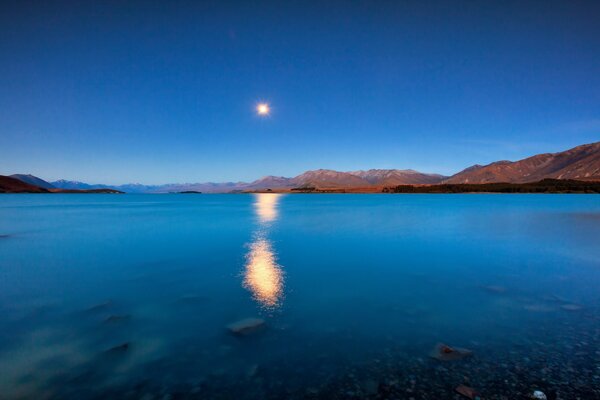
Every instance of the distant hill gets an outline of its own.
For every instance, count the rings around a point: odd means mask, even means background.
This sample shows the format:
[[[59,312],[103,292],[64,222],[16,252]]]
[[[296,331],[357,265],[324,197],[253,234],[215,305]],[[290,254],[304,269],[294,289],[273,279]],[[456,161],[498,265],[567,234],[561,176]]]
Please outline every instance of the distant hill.
[[[12,177],[0,175],[0,193],[49,193],[48,189],[33,185]]]
[[[432,184],[439,183],[447,177],[439,174],[428,174],[409,169],[405,170],[391,169],[371,169],[366,171],[358,171],[348,172],[351,174],[363,178],[371,184],[380,186],[384,186],[408,184]]]
[[[475,165],[460,172],[445,180],[444,183],[463,183],[478,184],[500,182],[519,183],[534,182],[546,179],[567,179],[587,181],[600,181],[600,142],[582,145],[563,152],[539,154],[525,159],[513,162],[509,161],[499,161],[484,166]]]
[[[18,179],[8,176],[0,175],[0,193],[123,193],[117,190],[104,188],[87,190],[51,188],[46,188],[30,184]],[[38,178],[31,176],[33,181]],[[40,181],[45,182],[41,178]]]
[[[291,183],[296,187],[337,188],[352,188],[376,186],[385,186],[405,184],[429,184],[438,183],[445,179],[445,176],[436,174],[427,174],[412,170],[384,169],[378,169],[362,170],[346,172],[340,172],[332,170],[318,169],[320,170],[308,171],[290,180]]]
[[[269,188],[273,189],[290,188],[294,186],[291,178],[282,177],[276,176],[265,176],[246,185],[246,188],[253,189],[264,189]]]
[[[190,192],[192,191],[206,193],[225,193],[240,190],[248,184],[240,182],[226,182],[220,183],[208,182],[206,183],[194,183],[172,184],[168,184],[155,186],[146,191],[146,193],[177,193],[186,191]],[[118,187],[123,189],[126,185]]]
[[[32,175],[28,174],[14,174],[9,177],[14,178],[26,183],[47,189],[51,189],[55,188],[53,185],[46,181],[42,179]]]
[[[51,183],[55,188],[73,190],[83,190],[112,188],[107,185],[100,184],[96,185],[89,184],[77,181],[71,181],[62,179],[64,180],[59,180],[51,182]]]
[[[115,190],[128,193],[149,193],[160,186],[135,184],[117,185],[95,184],[90,184],[77,181],[63,180],[52,181],[51,183],[54,187],[67,190],[97,190],[104,189]]]
[[[312,171],[308,171],[291,179],[291,183],[296,187],[307,187],[330,188],[357,187],[366,186],[370,186],[370,183],[364,179],[346,172],[340,172],[332,170],[322,169]]]

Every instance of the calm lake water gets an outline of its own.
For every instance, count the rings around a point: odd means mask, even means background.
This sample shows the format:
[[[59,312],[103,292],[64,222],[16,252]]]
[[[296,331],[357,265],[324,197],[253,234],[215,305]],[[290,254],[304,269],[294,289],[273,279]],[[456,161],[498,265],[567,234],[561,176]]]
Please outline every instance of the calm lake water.
[[[541,389],[549,399],[600,398],[600,195],[93,195],[0,195],[0,398],[65,399],[110,398],[178,399],[183,398],[263,399],[294,398],[453,399],[456,386],[463,384],[476,388],[486,399],[522,399]],[[429,356],[439,342],[473,351],[472,356],[447,362]],[[261,318],[265,325],[245,335],[232,334],[227,326],[245,318]]]

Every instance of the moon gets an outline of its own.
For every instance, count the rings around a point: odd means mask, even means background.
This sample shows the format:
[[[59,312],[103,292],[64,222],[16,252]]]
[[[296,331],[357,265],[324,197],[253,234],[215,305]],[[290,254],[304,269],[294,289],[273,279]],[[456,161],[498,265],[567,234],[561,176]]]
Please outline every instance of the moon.
[[[269,104],[265,103],[259,103],[256,108],[256,111],[259,116],[268,116],[270,113],[270,108]]]

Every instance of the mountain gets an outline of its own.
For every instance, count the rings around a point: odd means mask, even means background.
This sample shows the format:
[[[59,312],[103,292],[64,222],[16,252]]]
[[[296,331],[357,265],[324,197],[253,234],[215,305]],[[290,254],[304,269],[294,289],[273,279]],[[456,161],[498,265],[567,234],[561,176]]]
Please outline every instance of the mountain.
[[[173,184],[169,184],[154,186],[149,186],[145,193],[175,193],[187,191],[190,191],[206,193],[223,193],[240,190],[248,184],[240,182],[224,182],[222,183],[208,182],[206,183],[193,183]],[[127,184],[119,187],[126,191]]]
[[[595,181],[600,181],[600,142],[582,145],[562,152],[540,154],[514,162],[508,161],[499,161],[484,166],[474,165],[446,179],[443,183],[466,183],[477,184],[499,182],[519,183],[534,182],[544,179],[565,179]]]
[[[86,190],[91,189],[106,188],[106,185],[92,185],[85,183],[77,181],[69,181],[64,179],[62,180],[57,180],[50,183],[56,188],[62,189],[77,190]]]
[[[88,190],[109,189],[116,190],[128,193],[144,193],[151,192],[159,187],[157,186],[136,184],[116,185],[94,184],[88,184],[83,182],[64,180],[65,179],[51,182],[51,183],[55,188],[67,190]]]
[[[342,188],[355,188],[377,186],[389,186],[405,184],[430,184],[439,183],[447,177],[435,174],[427,174],[411,170],[383,169],[357,170],[359,171],[341,172],[332,170],[320,169],[318,170],[308,171],[294,178],[276,178],[279,180],[274,182],[272,186],[281,188],[290,187]]]
[[[371,185],[367,180],[347,172],[340,172],[332,170],[322,169],[317,169],[319,170],[308,171],[291,179],[290,182],[296,187],[336,188],[353,187],[362,187]]]
[[[18,179],[8,176],[4,176],[0,175],[0,193],[46,193],[50,192],[47,189],[24,182],[22,180]]]
[[[348,173],[364,179],[373,185],[384,186],[402,185],[411,184],[434,184],[442,182],[447,177],[437,174],[428,174],[409,169],[408,170],[388,169],[372,169],[365,171],[353,171]]]
[[[14,174],[9,177],[14,178],[26,183],[47,189],[53,189],[54,187],[53,185],[48,182],[30,174]]]
[[[294,186],[292,182],[291,178],[282,177],[276,176],[266,176],[254,181],[249,184],[247,184],[247,188],[252,189],[267,189],[265,188],[275,189],[290,188]]]

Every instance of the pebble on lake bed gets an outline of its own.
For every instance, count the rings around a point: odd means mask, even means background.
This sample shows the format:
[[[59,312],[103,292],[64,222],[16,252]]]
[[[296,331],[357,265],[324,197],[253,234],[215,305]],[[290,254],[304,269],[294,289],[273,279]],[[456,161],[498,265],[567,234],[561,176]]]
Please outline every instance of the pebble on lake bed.
[[[541,391],[537,390],[533,392],[532,397],[533,399],[540,400],[547,400],[547,396]]]
[[[442,343],[438,343],[430,353],[430,357],[443,361],[449,361],[458,360],[472,355],[472,351],[467,349],[461,348],[451,347],[447,345]]]
[[[226,328],[232,333],[236,335],[247,335],[255,332],[265,327],[265,320],[258,318],[246,318],[230,324]]]
[[[455,391],[461,395],[469,399],[476,400],[482,399],[479,393],[474,389],[465,385],[459,385],[459,386],[455,388]]]

